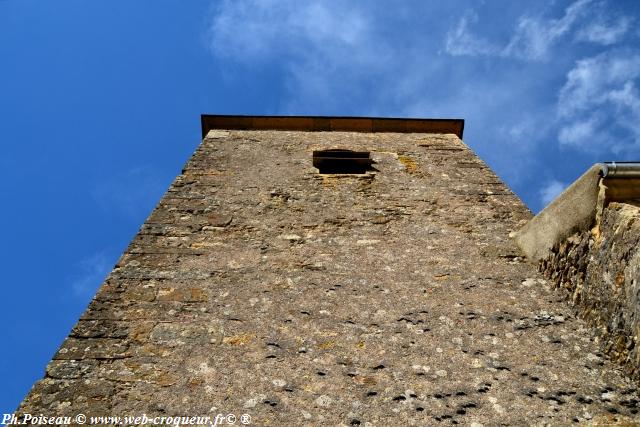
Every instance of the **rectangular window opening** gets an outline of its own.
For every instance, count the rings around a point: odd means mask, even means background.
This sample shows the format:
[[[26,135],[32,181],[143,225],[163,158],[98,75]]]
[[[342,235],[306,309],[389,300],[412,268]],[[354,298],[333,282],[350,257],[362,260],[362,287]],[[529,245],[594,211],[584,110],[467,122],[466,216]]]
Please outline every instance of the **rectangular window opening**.
[[[313,166],[319,169],[319,173],[324,174],[364,174],[368,171],[375,171],[372,165],[374,163],[370,156],[370,152],[361,152],[344,149],[330,149],[326,150],[313,151]]]

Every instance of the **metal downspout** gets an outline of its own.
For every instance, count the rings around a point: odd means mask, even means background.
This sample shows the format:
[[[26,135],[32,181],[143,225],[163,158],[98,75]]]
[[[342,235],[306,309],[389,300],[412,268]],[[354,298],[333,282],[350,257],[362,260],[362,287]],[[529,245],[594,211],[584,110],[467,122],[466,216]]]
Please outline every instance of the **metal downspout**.
[[[599,164],[601,170],[601,174],[602,178],[613,179],[636,178],[640,178],[640,162],[604,162]]]

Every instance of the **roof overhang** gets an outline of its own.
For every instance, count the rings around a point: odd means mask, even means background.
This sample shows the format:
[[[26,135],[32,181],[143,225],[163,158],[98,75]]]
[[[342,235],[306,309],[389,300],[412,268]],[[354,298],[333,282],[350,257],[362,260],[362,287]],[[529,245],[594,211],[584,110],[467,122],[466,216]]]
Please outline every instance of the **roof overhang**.
[[[273,130],[296,131],[335,131],[358,132],[386,132],[409,133],[450,133],[462,138],[464,126],[464,119],[428,119],[404,118],[354,117],[317,116],[255,116],[233,115],[201,115],[201,122],[203,139],[211,129],[240,130]]]

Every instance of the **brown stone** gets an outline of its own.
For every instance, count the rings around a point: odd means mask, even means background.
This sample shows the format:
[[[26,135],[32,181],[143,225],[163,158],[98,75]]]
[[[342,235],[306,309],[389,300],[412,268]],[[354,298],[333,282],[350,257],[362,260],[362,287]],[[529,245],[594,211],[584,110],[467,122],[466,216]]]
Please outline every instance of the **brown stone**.
[[[593,229],[571,237],[554,248],[548,258],[541,261],[540,267],[547,277],[553,280],[555,285],[565,291],[583,317],[598,331],[603,344],[603,349],[615,360],[624,366],[625,370],[637,380],[640,380],[640,349],[636,347],[639,337],[640,320],[635,314],[640,303],[638,289],[640,276],[640,208],[633,203],[624,203],[616,202],[608,205],[603,211],[599,221]]]
[[[161,288],[158,290],[157,297],[158,301],[168,301],[191,302],[205,302],[208,298],[206,292],[200,288]]]
[[[218,227],[225,227],[231,224],[233,218],[231,215],[219,214],[212,214],[207,217],[208,224],[211,226]]]

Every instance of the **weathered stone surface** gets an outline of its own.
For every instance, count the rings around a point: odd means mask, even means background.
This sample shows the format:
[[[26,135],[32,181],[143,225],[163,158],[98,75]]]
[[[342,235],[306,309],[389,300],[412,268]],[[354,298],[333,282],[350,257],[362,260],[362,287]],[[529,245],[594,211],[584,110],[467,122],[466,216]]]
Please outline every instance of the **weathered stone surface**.
[[[115,414],[208,415],[218,413],[251,414],[253,425],[430,425],[439,423],[469,425],[563,425],[591,419],[621,420],[637,413],[638,397],[633,383],[602,355],[589,327],[578,318],[529,263],[525,263],[507,235],[532,216],[512,192],[454,135],[332,132],[227,131],[205,139],[134,240],[48,369],[49,376],[37,384],[18,409],[24,413],[78,413],[81,409]],[[342,148],[370,152],[377,171],[361,175],[320,175],[312,165],[312,150]]]
[[[65,340],[58,352],[54,355],[54,359],[71,360],[94,359],[117,359],[127,357],[127,353],[128,345],[121,340],[111,339],[79,339],[70,337]]]
[[[97,364],[97,362],[93,360],[58,360],[54,359],[47,367],[46,373],[47,377],[59,379],[72,379],[79,378],[94,369]]]
[[[604,210],[599,224],[593,229],[571,237],[553,248],[551,256],[540,263],[540,269],[557,287],[565,292],[581,316],[593,325],[603,343],[603,349],[610,357],[622,364],[627,372],[640,381],[640,352],[637,345],[640,334],[640,242],[640,205],[630,203],[611,203]]]
[[[207,294],[204,289],[198,288],[185,288],[163,287],[158,290],[157,299],[159,301],[169,301],[192,302],[204,302],[208,300]]]
[[[76,338],[124,338],[128,336],[129,323],[123,322],[99,321],[81,321],[76,324],[71,333],[70,336]]]
[[[202,325],[171,323],[160,323],[155,326],[151,332],[150,336],[151,342],[172,347],[188,345],[194,346],[220,342],[222,338],[222,331],[220,326],[216,326],[214,323]]]

